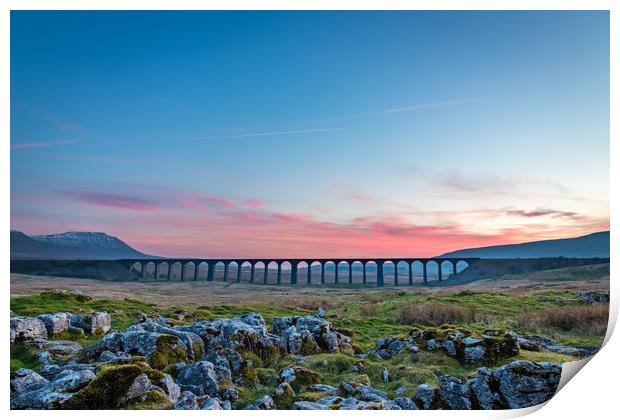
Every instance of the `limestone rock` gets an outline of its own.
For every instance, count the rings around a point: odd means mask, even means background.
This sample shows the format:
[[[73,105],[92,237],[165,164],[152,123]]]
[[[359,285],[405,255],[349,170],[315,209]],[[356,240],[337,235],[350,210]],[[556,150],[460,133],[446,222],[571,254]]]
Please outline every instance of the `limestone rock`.
[[[423,410],[427,410],[433,407],[436,400],[437,396],[436,390],[428,384],[420,384],[416,390],[416,398],[419,402]]]
[[[255,401],[254,403],[250,404],[245,407],[246,410],[275,410],[276,406],[273,400],[270,396],[263,396]]]
[[[499,383],[499,392],[503,400],[505,401],[508,408],[521,408],[533,406],[540,404],[550,399],[556,392],[559,382],[561,374],[561,365],[557,364],[541,363],[540,364],[526,361],[516,361],[495,370],[493,375]]]
[[[447,408],[454,410],[470,410],[472,407],[470,396],[470,392],[468,386],[456,378],[448,376],[441,376],[439,379],[439,398]]]
[[[394,403],[395,403],[403,410],[418,410],[418,408],[416,404],[409,398],[405,397],[398,397],[394,399]]]
[[[43,322],[46,328],[48,336],[56,335],[68,331],[70,326],[69,322],[68,313],[62,313],[48,314],[44,314],[37,317]]]
[[[179,371],[176,380],[180,384],[183,391],[190,391],[198,396],[207,395],[214,397],[218,396],[218,384],[216,374],[212,363],[207,361],[201,361],[182,367]]]
[[[20,342],[29,341],[35,339],[47,339],[47,329],[45,325],[40,319],[31,317],[20,316],[10,318],[11,338],[13,342]]]

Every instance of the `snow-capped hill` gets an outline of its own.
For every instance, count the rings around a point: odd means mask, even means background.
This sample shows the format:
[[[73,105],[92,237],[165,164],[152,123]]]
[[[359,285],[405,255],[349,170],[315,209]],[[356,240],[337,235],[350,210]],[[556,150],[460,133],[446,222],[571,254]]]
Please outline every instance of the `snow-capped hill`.
[[[125,249],[130,248],[127,244],[115,237],[106,234],[102,232],[66,232],[61,234],[39,235],[32,236],[32,238],[38,241],[52,244],[61,245],[74,248],[81,248],[86,247],[95,248],[118,249]]]
[[[63,259],[115,259],[152,257],[136,250],[118,238],[106,234],[102,232],[68,232],[57,234],[28,236],[18,231],[11,231],[11,258]]]

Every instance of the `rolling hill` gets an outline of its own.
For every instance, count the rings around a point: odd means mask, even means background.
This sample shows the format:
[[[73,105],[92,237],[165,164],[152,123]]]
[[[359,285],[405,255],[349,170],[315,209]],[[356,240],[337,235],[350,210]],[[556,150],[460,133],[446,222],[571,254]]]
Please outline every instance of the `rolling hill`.
[[[458,250],[440,255],[440,257],[474,257],[490,259],[533,258],[547,258],[554,257],[577,258],[609,258],[610,254],[610,231],[605,231],[574,238],[560,239],[529,242],[518,244],[491,246]]]

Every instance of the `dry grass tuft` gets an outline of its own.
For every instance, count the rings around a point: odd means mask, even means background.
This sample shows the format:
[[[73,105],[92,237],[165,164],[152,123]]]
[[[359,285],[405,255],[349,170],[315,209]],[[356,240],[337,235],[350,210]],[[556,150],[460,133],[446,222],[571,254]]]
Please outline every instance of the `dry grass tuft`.
[[[360,314],[361,316],[370,317],[376,317],[378,314],[378,310],[376,306],[373,306],[365,305],[360,307]]]
[[[459,324],[476,322],[476,314],[473,309],[450,303],[427,303],[423,304],[412,305],[401,308],[397,313],[397,321],[402,324],[419,324],[433,326],[439,326],[443,324]]]
[[[551,328],[566,332],[571,332],[582,333],[590,335],[603,335],[606,333],[609,313],[609,304],[600,304],[598,305],[588,305],[568,306],[560,308],[552,308],[529,312],[525,312],[518,315],[515,320],[518,327],[525,330],[533,331]]]

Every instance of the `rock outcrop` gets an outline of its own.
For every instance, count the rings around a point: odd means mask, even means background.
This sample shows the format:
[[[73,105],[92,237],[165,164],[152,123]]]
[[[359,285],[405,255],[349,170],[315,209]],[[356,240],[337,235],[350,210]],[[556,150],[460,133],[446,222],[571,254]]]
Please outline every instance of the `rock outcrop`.
[[[11,374],[11,409],[102,409],[137,408],[227,410],[233,407],[258,410],[281,409],[349,410],[354,409],[406,410],[429,409],[497,409],[526,407],[544,402],[555,393],[561,372],[560,365],[516,361],[495,369],[479,368],[475,376],[467,379],[438,375],[436,385],[422,384],[414,391],[401,386],[393,394],[380,389],[395,381],[402,370],[389,365],[376,374],[374,387],[367,375],[374,356],[380,361],[406,353],[413,355],[421,350],[442,351],[464,363],[498,360],[518,353],[520,347],[548,349],[556,344],[543,337],[491,331],[477,334],[447,326],[434,329],[415,329],[407,336],[380,339],[366,361],[362,355],[348,372],[347,379],[337,384],[322,383],[318,367],[306,364],[310,354],[343,352],[353,355],[351,337],[334,330],[331,324],[320,316],[274,318],[270,330],[260,314],[253,313],[231,318],[222,318],[174,327],[167,319],[140,317],[139,322],[122,332],[110,331],[111,318],[106,312],[84,315],[60,313],[11,318],[11,339],[24,347],[38,351],[37,356],[43,365],[38,371],[20,369]],[[100,340],[85,348],[74,342],[48,339],[71,328],[80,328],[88,334],[105,334]],[[243,385],[271,383],[271,391],[251,403],[243,399]],[[273,369],[275,360],[290,354],[290,363],[276,373]],[[315,395],[312,401],[303,401],[304,395]],[[269,371],[272,379],[265,380],[265,371]]]

